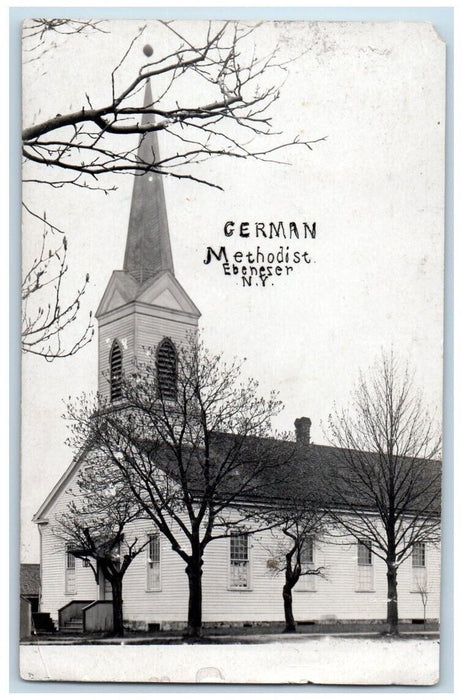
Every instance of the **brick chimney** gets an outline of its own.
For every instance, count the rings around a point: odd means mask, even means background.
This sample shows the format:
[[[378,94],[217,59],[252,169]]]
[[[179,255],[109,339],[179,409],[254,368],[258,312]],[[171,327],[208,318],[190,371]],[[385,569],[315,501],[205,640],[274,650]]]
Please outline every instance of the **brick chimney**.
[[[310,439],[311,419],[307,417],[296,418],[294,425],[295,425],[296,442],[299,447],[308,447],[310,443]]]

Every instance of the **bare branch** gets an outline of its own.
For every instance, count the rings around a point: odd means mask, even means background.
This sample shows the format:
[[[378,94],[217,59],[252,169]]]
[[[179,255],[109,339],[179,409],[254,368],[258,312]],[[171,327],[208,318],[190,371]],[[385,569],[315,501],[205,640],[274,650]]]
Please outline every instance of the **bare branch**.
[[[58,114],[23,130],[23,155],[26,160],[47,166],[43,179],[56,183],[58,179],[52,172],[74,171],[98,177],[106,173],[160,172],[206,184],[214,184],[184,169],[204,158],[225,157],[250,157],[271,162],[283,162],[270,158],[271,154],[296,146],[311,149],[313,144],[326,139],[302,140],[297,137],[286,139],[272,127],[270,108],[280,97],[280,88],[287,69],[287,60],[279,62],[277,49],[263,57],[257,57],[252,38],[259,26],[227,22],[209,26],[203,42],[195,44],[180,33],[173,23],[159,22],[161,26],[181,42],[176,51],[154,58],[141,67],[139,74],[120,90],[116,89],[115,78],[124,68],[128,56],[144,31],[143,26],[134,37],[111,73],[111,103],[93,108],[94,101],[85,93],[88,106],[68,114]],[[190,150],[179,150],[148,162],[142,162],[132,147],[111,146],[110,135],[126,136],[146,134],[153,131],[167,131],[179,137],[178,128],[198,131],[204,138],[197,139],[196,160]],[[213,99],[194,105],[179,104],[183,80],[190,72],[198,79],[198,94],[216,95]],[[140,105],[140,90],[149,78],[157,91],[151,105]],[[141,123],[144,115],[157,116],[157,121]],[[253,139],[264,140],[261,147],[249,148]],[[76,184],[76,180],[64,178],[63,184]],[[199,86],[204,83],[204,92]],[[106,145],[97,148],[97,143]]]
[[[63,283],[67,270],[67,239],[63,235],[58,244],[51,239],[62,232],[54,225],[49,223],[44,212],[42,217],[25,206],[26,211],[44,224],[40,250],[30,266],[25,272],[22,284],[22,350],[43,357],[48,361],[73,355],[92,340],[94,332],[91,312],[84,330],[73,340],[64,342],[63,333],[67,335],[71,325],[79,316],[81,301],[89,281],[87,274],[84,283],[71,297],[69,302],[63,302]]]

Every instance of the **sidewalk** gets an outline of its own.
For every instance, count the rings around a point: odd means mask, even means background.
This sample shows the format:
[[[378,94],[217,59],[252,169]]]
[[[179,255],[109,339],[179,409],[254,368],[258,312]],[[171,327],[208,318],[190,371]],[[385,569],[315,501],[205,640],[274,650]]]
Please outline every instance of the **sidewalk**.
[[[32,639],[21,641],[21,645],[123,645],[162,645],[203,644],[263,644],[273,642],[290,642],[310,640],[318,640],[330,637],[361,639],[375,639],[390,642],[399,640],[420,639],[439,639],[439,631],[418,630],[414,631],[401,631],[399,637],[392,637],[382,632],[357,632],[353,631],[339,632],[299,632],[291,634],[279,633],[235,634],[223,634],[205,631],[201,638],[195,640],[186,638],[180,633],[174,633],[164,636],[157,634],[120,637],[100,637],[60,635],[50,636],[38,636]]]

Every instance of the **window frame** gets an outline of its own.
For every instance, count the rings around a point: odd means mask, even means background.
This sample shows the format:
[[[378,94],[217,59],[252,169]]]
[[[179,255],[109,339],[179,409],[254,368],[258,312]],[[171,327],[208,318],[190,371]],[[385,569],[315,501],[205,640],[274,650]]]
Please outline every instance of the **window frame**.
[[[122,399],[122,388],[123,366],[123,352],[120,341],[116,338],[112,343],[109,355],[110,402],[113,403]],[[120,359],[120,366],[119,375],[117,376],[113,366],[114,354],[118,352]]]
[[[357,545],[357,566],[372,566],[372,561],[371,540],[367,539],[361,539],[363,540],[358,540]],[[367,554],[366,561],[362,561],[363,557],[365,553]],[[369,547],[366,543],[369,543]]]
[[[418,542],[413,545],[412,552],[412,568],[415,569],[415,568],[426,569],[427,564],[426,563],[426,542]],[[415,563],[418,557],[422,563]],[[419,548],[418,553],[416,550]]]
[[[228,590],[235,591],[248,591],[252,590],[251,567],[251,538],[250,533],[238,531],[229,533],[228,562]],[[240,586],[235,584],[233,580],[233,562],[246,562],[246,586]],[[239,537],[246,538],[246,558],[242,557],[236,557],[232,558],[233,541]]]
[[[72,544],[68,543],[65,547],[65,562],[64,581],[65,595],[72,595],[76,594],[77,589],[76,580],[76,557],[69,551],[73,548]],[[69,579],[69,572],[73,572],[73,577],[71,581]],[[72,560],[72,566],[69,566],[69,564]]]
[[[146,547],[146,553],[145,566],[146,570],[145,587],[146,592],[156,592],[162,590],[162,567],[161,544],[161,535],[159,531],[151,531],[147,533],[148,543]],[[158,569],[158,583],[152,587],[150,584],[150,577],[149,573],[150,571],[149,567],[150,563],[157,563]],[[157,538],[157,545],[158,561],[151,560],[150,554],[151,542],[153,538]]]
[[[156,376],[158,397],[166,401],[176,402],[178,390],[178,356],[176,347],[171,338],[166,336],[161,340],[156,349]],[[161,374],[166,369],[160,371],[160,356],[164,348],[169,348],[169,352],[172,352],[169,362],[172,362],[172,369],[173,375],[169,380],[171,386],[167,388],[167,392],[163,391],[162,387],[168,377],[166,373],[161,380]]]
[[[308,537],[304,542],[301,548],[301,557],[300,555],[301,570],[303,570],[310,565],[313,568],[315,568],[315,537]],[[302,573],[294,589],[296,592],[311,593],[316,592],[316,583],[317,575],[302,575]],[[303,555],[307,545],[310,544],[311,554],[311,559],[305,559]]]
[[[413,545],[411,557],[411,580],[410,593],[421,593],[425,591],[429,592],[428,585],[427,554],[426,542],[418,542]],[[417,558],[424,563],[417,563]],[[415,551],[416,549],[420,551]]]
[[[362,593],[375,592],[374,576],[373,553],[371,548],[372,542],[370,539],[365,538],[357,540],[356,555],[356,592]]]

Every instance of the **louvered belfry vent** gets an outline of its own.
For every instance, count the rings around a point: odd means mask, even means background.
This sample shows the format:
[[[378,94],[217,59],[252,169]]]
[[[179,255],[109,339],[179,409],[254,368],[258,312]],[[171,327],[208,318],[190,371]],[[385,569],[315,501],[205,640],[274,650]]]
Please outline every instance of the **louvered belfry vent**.
[[[122,350],[117,340],[115,340],[112,346],[110,356],[110,400],[113,402],[122,398]]]
[[[156,363],[157,371],[158,387],[159,393],[162,399],[175,400],[177,392],[177,356],[175,347],[169,339],[165,338],[159,345],[157,351]]]

